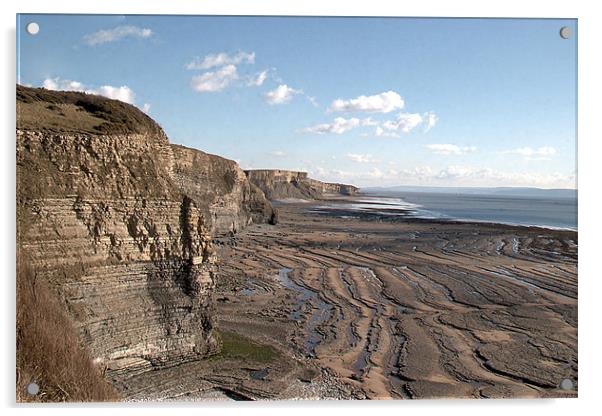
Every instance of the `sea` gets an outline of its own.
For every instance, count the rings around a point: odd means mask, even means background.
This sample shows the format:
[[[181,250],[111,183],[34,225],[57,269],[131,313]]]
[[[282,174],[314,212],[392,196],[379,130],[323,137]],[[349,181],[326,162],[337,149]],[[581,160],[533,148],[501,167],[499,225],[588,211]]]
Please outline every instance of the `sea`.
[[[419,218],[495,223],[528,226],[535,226],[554,229],[564,229],[577,230],[577,192],[528,192],[522,191],[515,194],[511,192],[468,191],[448,192],[367,190],[362,192],[352,204],[344,206],[346,210],[379,213],[386,215],[401,215]]]

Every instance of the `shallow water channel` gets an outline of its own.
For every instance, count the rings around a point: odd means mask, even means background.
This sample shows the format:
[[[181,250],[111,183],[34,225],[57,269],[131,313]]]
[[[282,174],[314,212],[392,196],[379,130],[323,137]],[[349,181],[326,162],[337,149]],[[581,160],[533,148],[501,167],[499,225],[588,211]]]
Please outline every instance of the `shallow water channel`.
[[[296,321],[301,321],[306,314],[308,317],[305,323],[305,338],[303,346],[306,352],[311,356],[315,356],[315,349],[325,337],[319,330],[319,326],[328,321],[332,315],[333,306],[321,299],[317,292],[299,284],[290,279],[289,274],[293,270],[289,268],[282,268],[278,273],[278,279],[282,286],[296,293],[296,300],[293,309],[289,315],[289,318]]]

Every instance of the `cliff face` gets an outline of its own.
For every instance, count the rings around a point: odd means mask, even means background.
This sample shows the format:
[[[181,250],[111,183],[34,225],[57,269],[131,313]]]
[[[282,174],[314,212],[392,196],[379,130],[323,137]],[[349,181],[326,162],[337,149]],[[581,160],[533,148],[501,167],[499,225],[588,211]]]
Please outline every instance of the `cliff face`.
[[[205,218],[204,209],[197,201],[201,195],[188,195],[174,182],[174,156],[165,134],[151,119],[132,106],[104,98],[76,93],[62,93],[17,87],[17,243],[32,262],[38,276],[46,280],[67,308],[83,340],[97,362],[107,366],[108,372],[143,371],[155,365],[201,357],[215,351],[212,291],[214,284],[214,256],[211,241],[212,224]]]
[[[307,173],[281,170],[249,170],[245,172],[250,182],[258,187],[265,195],[270,200],[294,198],[299,199],[317,199],[320,195],[319,191],[311,187],[307,181]]]
[[[245,172],[250,182],[261,189],[268,199],[273,200],[293,198],[300,199],[319,199],[328,194],[353,195],[359,189],[351,185],[332,183],[327,183],[309,178],[306,172],[302,172],[281,170],[247,170]]]
[[[311,179],[309,179],[310,186],[315,189],[319,190],[320,193],[324,195],[331,194],[349,195],[353,195],[358,192],[359,188],[352,185],[336,183],[327,183]]]
[[[271,204],[257,187],[251,184],[236,162],[179,145],[171,145],[174,156],[173,172],[172,177],[181,190],[195,200],[208,220],[212,234],[219,235],[237,231],[252,223],[275,222],[275,214]]]

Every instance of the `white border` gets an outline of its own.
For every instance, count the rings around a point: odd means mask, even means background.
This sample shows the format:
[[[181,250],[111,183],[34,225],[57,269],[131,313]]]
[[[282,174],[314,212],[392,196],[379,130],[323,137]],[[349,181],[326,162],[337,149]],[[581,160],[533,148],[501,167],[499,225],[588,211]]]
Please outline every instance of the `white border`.
[[[281,414],[285,412],[297,415],[312,413],[340,412],[358,414],[372,411],[451,415],[506,415],[511,412],[530,412],[561,415],[587,413],[596,407],[597,387],[601,385],[599,376],[601,370],[598,357],[601,344],[596,296],[602,295],[602,277],[597,261],[601,229],[599,221],[601,165],[600,138],[600,76],[602,68],[599,50],[601,38],[601,15],[593,5],[597,2],[553,1],[527,2],[523,0],[489,1],[462,1],[428,0],[399,3],[376,0],[359,2],[345,1],[305,0],[295,3],[279,0],[194,1],[188,0],[141,1],[137,0],[87,0],[78,2],[67,0],[22,0],[12,2],[4,0],[1,15],[3,34],[2,50],[3,96],[0,102],[3,132],[1,157],[2,175],[1,186],[3,222],[0,252],[3,260],[2,321],[2,355],[1,384],[2,404],[14,412],[14,312],[15,152],[14,138],[15,108],[14,94],[15,78],[15,13],[187,14],[282,15],[393,16],[500,17],[538,17],[579,18],[579,231],[580,235],[579,262],[580,293],[579,298],[579,399],[567,400],[440,401],[323,403],[265,403],[239,404],[234,407],[211,404],[199,404],[174,410],[158,405],[130,408],[126,411],[163,416],[169,411],[181,414],[218,413]],[[52,414],[103,414],[114,411],[115,405],[90,408],[50,406],[42,411]],[[26,407],[25,413],[41,410]]]

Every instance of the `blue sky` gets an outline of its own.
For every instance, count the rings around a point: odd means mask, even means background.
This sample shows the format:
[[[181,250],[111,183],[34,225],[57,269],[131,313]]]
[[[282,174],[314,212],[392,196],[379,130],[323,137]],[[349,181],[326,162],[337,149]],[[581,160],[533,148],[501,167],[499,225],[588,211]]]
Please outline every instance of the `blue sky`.
[[[171,141],[236,160],[245,168],[276,168],[305,170],[318,179],[368,186],[386,185],[575,187],[576,165],[575,105],[576,101],[576,20],[235,17],[23,15],[18,18],[18,81],[22,84],[94,92],[129,102],[148,112],[165,130]],[[39,34],[28,35],[24,26],[33,20],[40,25]],[[559,37],[560,27],[569,26],[574,34],[569,40]]]

